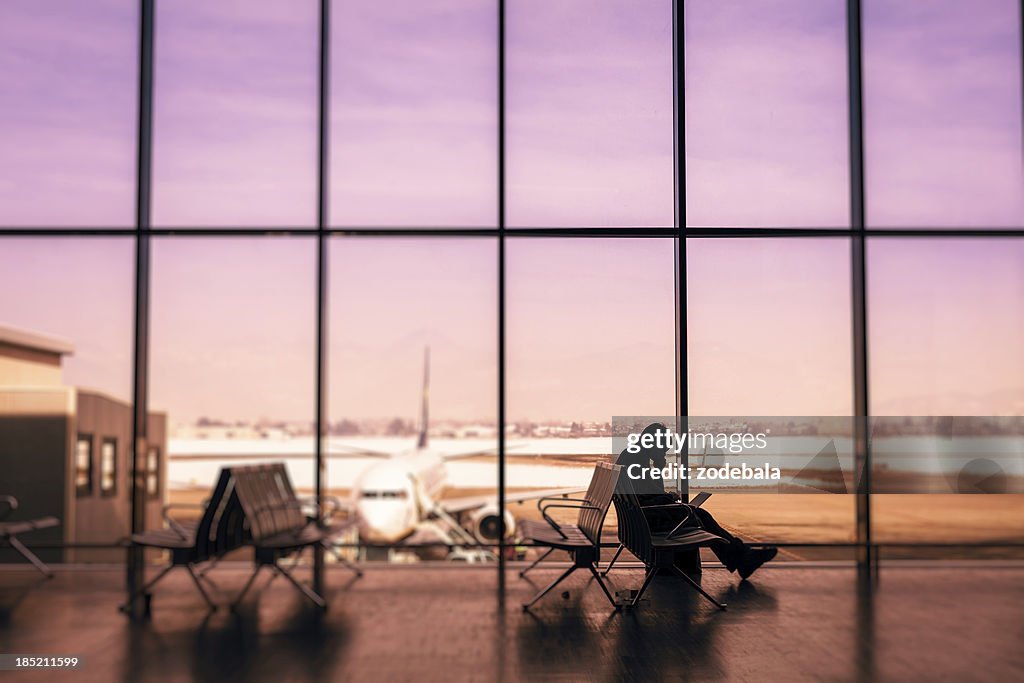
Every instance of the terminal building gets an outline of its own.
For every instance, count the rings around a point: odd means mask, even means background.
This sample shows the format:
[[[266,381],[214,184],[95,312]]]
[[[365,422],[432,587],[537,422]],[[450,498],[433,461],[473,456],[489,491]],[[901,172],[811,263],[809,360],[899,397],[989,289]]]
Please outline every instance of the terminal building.
[[[62,359],[74,353],[73,345],[65,340],[0,325],[0,495],[14,495],[19,501],[18,517],[27,518],[53,516],[61,520],[58,526],[33,533],[32,542],[43,562],[123,562],[124,552],[115,546],[130,533],[131,516],[130,491],[132,419],[131,403],[94,391],[65,384],[62,377]],[[159,520],[166,489],[166,414],[149,413],[149,443],[145,461],[146,473],[147,519]],[[12,549],[0,549],[0,562],[25,562]]]

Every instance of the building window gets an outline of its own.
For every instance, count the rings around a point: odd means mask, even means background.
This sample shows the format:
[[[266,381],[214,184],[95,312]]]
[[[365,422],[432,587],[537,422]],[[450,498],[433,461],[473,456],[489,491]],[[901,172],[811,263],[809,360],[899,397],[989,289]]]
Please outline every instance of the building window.
[[[159,494],[160,450],[158,446],[150,446],[147,452],[146,471],[146,488],[147,496],[151,498],[157,498]]]
[[[100,476],[100,491],[103,496],[112,496],[116,494],[117,490],[117,444],[116,439],[110,438],[106,438],[102,440],[101,451]]]
[[[91,495],[93,491],[93,442],[92,435],[86,434],[79,434],[76,441],[75,454],[75,480],[76,496],[83,497]]]

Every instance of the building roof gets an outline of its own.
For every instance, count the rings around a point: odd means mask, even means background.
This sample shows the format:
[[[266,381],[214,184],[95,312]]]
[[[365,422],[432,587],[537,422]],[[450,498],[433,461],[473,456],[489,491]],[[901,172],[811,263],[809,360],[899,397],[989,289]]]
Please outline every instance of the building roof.
[[[72,343],[62,338],[44,335],[26,330],[8,327],[0,325],[0,344],[4,344],[62,355],[72,354],[74,350]]]

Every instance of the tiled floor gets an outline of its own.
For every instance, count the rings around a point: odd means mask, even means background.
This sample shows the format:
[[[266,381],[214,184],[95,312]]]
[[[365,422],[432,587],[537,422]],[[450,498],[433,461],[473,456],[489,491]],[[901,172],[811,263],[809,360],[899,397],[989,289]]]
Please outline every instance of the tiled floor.
[[[84,654],[86,665],[81,671],[0,673],[2,680],[137,681],[211,681],[588,680],[1006,680],[1024,680],[1024,567],[932,567],[884,568],[873,591],[861,588],[852,569],[792,567],[768,568],[743,585],[723,570],[705,569],[703,586],[730,604],[727,612],[717,612],[674,577],[658,577],[640,609],[615,614],[591,580],[578,573],[568,580],[568,597],[555,590],[527,614],[519,604],[556,575],[554,568],[536,571],[533,586],[510,570],[503,592],[494,567],[370,568],[357,581],[341,570],[330,571],[330,609],[321,616],[281,579],[249,598],[237,614],[225,608],[209,614],[184,573],[171,576],[155,594],[151,619],[135,623],[117,611],[123,577],[120,571],[61,572],[53,581],[38,581],[30,572],[0,570],[0,653]],[[226,604],[247,578],[245,569],[228,567],[213,572]],[[612,573],[617,587],[637,587],[642,577],[636,569]]]

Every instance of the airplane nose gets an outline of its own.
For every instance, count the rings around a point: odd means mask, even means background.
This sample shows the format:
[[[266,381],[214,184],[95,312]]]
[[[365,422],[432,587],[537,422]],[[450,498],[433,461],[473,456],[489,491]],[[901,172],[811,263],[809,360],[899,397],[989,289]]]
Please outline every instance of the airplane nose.
[[[395,503],[378,501],[370,502],[364,501],[357,506],[359,525],[360,538],[366,542],[388,544],[397,542],[406,536],[410,531],[404,512],[404,507]]]

